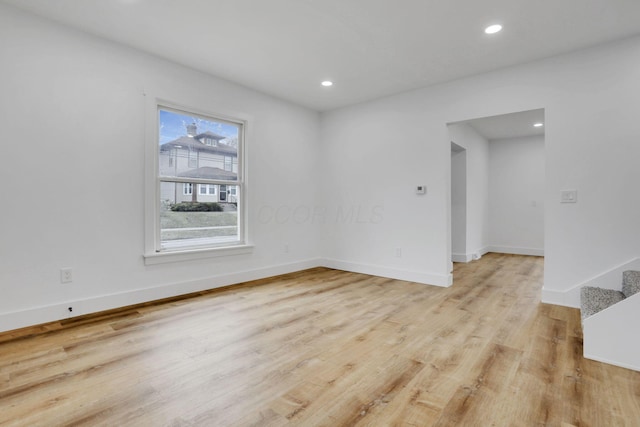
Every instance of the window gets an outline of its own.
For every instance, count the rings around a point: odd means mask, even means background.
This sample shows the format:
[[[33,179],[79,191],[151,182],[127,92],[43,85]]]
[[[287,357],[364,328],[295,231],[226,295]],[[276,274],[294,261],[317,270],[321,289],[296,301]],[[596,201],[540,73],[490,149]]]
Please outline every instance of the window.
[[[243,167],[244,121],[224,118],[156,104],[155,141],[153,147],[155,153],[154,177],[156,190],[153,198],[148,198],[149,223],[147,227],[148,238],[145,262],[165,258],[191,259],[195,250],[202,250],[206,253],[246,253],[247,249],[244,222],[245,217]],[[205,138],[205,145],[192,136],[207,132],[214,133],[223,139]],[[216,210],[218,206],[223,207],[222,211]]]
[[[228,189],[228,201],[231,203],[237,203],[237,187],[235,186],[229,186]]]
[[[193,193],[193,184],[191,183],[183,183],[183,195],[192,195]]]
[[[216,190],[215,185],[209,184],[200,184],[199,187],[199,194],[202,195],[214,195],[216,194]]]
[[[190,168],[197,168],[198,164],[198,154],[196,150],[191,148],[189,149],[188,166]]]

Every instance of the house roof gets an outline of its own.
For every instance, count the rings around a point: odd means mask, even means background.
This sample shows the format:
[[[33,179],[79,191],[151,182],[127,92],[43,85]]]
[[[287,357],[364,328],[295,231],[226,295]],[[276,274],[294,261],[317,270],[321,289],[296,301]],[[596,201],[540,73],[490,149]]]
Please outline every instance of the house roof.
[[[237,148],[221,143],[215,146],[212,146],[204,144],[198,139],[196,137],[182,136],[175,140],[165,143],[160,146],[161,151],[166,151],[173,148],[182,148],[200,151],[223,154],[237,157]],[[197,136],[208,134],[207,132],[204,133]],[[212,133],[213,135],[220,136]]]
[[[238,180],[237,174],[231,171],[227,171],[219,168],[213,167],[201,167],[196,169],[191,170],[178,174],[179,177],[188,178],[214,179],[225,180]]]
[[[199,140],[204,137],[207,137],[218,140],[218,141],[227,138],[224,136],[222,136],[213,132],[209,131],[205,131],[195,136],[195,138]]]

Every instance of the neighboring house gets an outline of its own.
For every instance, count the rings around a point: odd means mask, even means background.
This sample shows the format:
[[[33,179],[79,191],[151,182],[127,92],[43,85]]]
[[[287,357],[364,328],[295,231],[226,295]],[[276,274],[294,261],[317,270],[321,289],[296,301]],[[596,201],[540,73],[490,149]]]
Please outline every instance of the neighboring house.
[[[187,135],[181,137],[160,146],[159,166],[161,175],[182,178],[195,178],[232,181],[237,180],[238,166],[237,148],[222,141],[225,137],[209,131],[197,134],[197,126],[194,124],[187,125]],[[222,184],[172,183],[164,182],[161,187],[161,199],[170,204],[188,201],[209,202],[237,202],[236,187]]]

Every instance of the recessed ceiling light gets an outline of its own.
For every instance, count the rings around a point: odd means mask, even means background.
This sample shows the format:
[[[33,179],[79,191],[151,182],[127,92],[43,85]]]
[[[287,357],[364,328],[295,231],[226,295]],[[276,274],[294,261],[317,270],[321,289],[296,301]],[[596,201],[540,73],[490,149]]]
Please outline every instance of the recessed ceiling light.
[[[486,34],[494,34],[500,32],[502,29],[502,25],[496,24],[488,26],[488,27],[484,30]]]
[[[536,123],[532,126],[539,128],[537,127],[542,127],[543,125],[543,123],[538,122],[540,123]]]
[[[333,85],[333,82],[328,80],[326,80],[322,82],[321,85],[325,87],[329,87]]]

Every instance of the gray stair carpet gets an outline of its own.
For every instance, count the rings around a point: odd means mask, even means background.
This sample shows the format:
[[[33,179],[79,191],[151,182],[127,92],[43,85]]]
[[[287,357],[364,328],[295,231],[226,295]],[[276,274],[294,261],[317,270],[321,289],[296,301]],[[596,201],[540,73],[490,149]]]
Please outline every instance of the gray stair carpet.
[[[581,290],[581,314],[582,320],[598,312],[603,310],[616,303],[625,299],[625,295],[621,292],[616,290],[593,287],[583,287]]]
[[[622,291],[586,286],[581,289],[581,314],[582,320],[619,302],[639,292],[640,292],[640,271],[628,270],[623,272]]]
[[[630,297],[636,293],[640,292],[640,271],[627,270],[623,272],[623,282],[622,291],[626,298]]]

